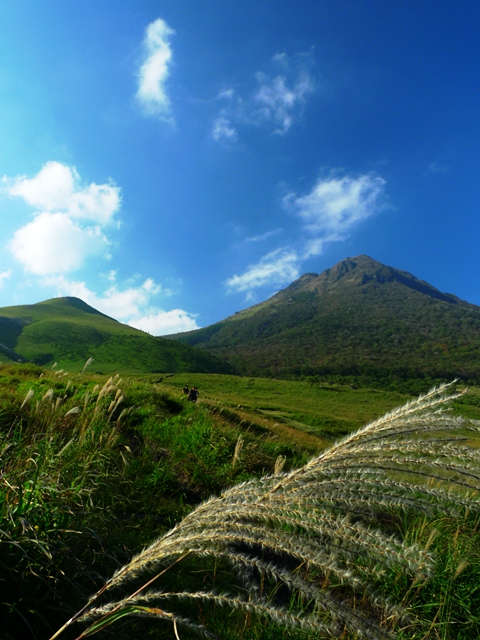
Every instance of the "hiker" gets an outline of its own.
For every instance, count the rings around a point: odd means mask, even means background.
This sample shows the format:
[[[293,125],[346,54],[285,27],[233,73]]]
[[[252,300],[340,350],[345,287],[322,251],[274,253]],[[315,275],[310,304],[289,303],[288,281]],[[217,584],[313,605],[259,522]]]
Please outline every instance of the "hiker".
[[[184,389],[183,387],[183,394],[184,394],[188,396],[189,396],[189,389],[188,385],[185,385]]]
[[[193,402],[196,403],[199,393],[196,387],[195,386],[190,390],[189,394],[188,399]]]

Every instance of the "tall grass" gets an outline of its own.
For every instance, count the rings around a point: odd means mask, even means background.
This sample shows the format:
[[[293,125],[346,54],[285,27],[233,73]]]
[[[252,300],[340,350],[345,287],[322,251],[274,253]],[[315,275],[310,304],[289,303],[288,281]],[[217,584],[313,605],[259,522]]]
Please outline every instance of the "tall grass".
[[[0,637],[4,640],[45,640],[119,567],[161,532],[165,532],[205,497],[235,482],[272,469],[278,454],[286,454],[290,463],[302,455],[290,447],[269,439],[267,435],[245,434],[245,452],[234,467],[232,461],[240,430],[210,412],[205,405],[182,402],[177,393],[173,398],[160,387],[131,378],[97,376],[50,371],[29,365],[0,365]]]
[[[29,381],[32,385],[21,401],[12,389],[8,401],[2,398],[0,417],[0,606],[2,621],[2,633],[9,637],[11,632],[17,637],[37,637],[52,609],[69,610],[58,600],[73,599],[96,588],[98,567],[113,570],[115,563],[111,561],[104,562],[100,556],[104,551],[102,536],[107,529],[112,503],[118,508],[124,501],[126,480],[118,463],[118,440],[122,424],[128,417],[130,410],[120,408],[122,395],[118,387],[118,379],[110,379],[105,385],[81,390],[70,382],[58,383],[54,374],[49,378],[37,376]]]
[[[478,423],[453,416],[446,405],[460,395],[445,384],[354,432],[300,468],[238,484],[198,506],[177,525],[118,570],[75,616],[50,638],[56,639],[76,620],[90,624],[77,638],[85,638],[130,615],[155,618],[169,624],[178,639],[180,626],[208,636],[213,634],[190,614],[205,607],[224,608],[270,619],[272,624],[313,633],[317,637],[345,634],[380,640],[401,635],[414,638],[418,626],[408,595],[430,583],[435,571],[434,530],[430,528],[427,538],[409,539],[401,534],[409,519],[421,517],[427,531],[429,522],[444,517],[450,522],[466,517],[465,513],[477,511],[480,505],[480,457],[477,449],[468,446],[467,434],[478,434]],[[169,587],[169,576],[196,557],[215,566],[229,564],[237,575],[228,592],[209,588]],[[456,569],[460,575],[465,568],[458,563]],[[122,588],[125,595],[114,597]]]

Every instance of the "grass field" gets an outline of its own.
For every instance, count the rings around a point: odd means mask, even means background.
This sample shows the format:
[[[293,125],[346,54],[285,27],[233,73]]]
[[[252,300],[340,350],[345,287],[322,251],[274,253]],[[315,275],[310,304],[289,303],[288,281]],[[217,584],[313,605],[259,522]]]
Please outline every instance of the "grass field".
[[[191,513],[205,499],[239,483],[269,475],[280,461],[286,470],[299,469],[311,457],[337,439],[410,399],[403,395],[374,390],[279,380],[200,374],[180,374],[116,377],[57,373],[33,365],[0,365],[0,611],[3,638],[46,640],[129,558]],[[382,516],[375,526],[410,543],[437,553],[436,572],[429,580],[409,577],[393,568],[376,576],[370,587],[391,595],[421,622],[399,626],[399,638],[470,640],[480,634],[480,558],[480,535],[475,517],[470,513],[429,516],[406,509],[404,516]],[[267,623],[257,612],[225,608],[219,602],[181,603],[179,613],[192,616],[226,640],[272,640],[280,638],[311,640],[326,635],[291,629],[274,620]],[[164,589],[213,589],[216,594],[242,586],[226,561],[191,558],[162,579]],[[122,618],[119,623],[98,633],[100,638],[174,638],[171,622]],[[322,572],[315,578],[367,616],[379,614],[368,601]],[[480,417],[480,391],[475,389],[453,402],[453,412],[475,419]],[[304,604],[265,578],[260,587],[293,611]],[[194,406],[180,393],[185,384],[198,386],[201,400]],[[61,637],[76,639],[84,625],[69,627]],[[180,640],[200,637],[194,631],[181,627]],[[378,517],[373,510],[367,521]],[[469,474],[476,474],[471,461]]]
[[[173,374],[168,376],[150,378],[163,388],[180,395],[184,385],[194,385],[199,388],[201,400],[210,403],[220,403],[245,420],[260,424],[278,434],[280,438],[293,439],[296,443],[321,448],[380,416],[393,408],[402,404],[413,396],[375,389],[353,388],[349,386],[271,379],[209,374]],[[480,419],[480,389],[469,389],[469,394],[455,404],[455,411],[471,418]],[[423,391],[429,391],[427,386]]]

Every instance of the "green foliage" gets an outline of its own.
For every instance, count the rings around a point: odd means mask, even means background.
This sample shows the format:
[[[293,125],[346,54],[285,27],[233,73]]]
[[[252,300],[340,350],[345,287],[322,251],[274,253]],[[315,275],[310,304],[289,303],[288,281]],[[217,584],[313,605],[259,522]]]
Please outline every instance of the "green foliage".
[[[227,372],[229,368],[215,357],[188,346],[157,338],[107,317],[76,298],[60,298],[33,305],[0,308],[0,342],[15,352],[4,351],[5,356],[12,360],[19,354],[27,360],[40,365],[52,365],[57,361],[59,369],[80,372],[86,360],[93,356],[94,362],[90,370],[105,373],[134,373],[184,371]]]
[[[441,517],[429,522],[425,517],[413,518],[406,527],[405,538],[406,542],[428,546],[437,559],[435,573],[431,580],[425,581],[420,580],[408,585],[392,573],[390,577],[389,588],[393,596],[403,599],[403,604],[416,615],[416,635],[427,640],[440,639],[470,640],[480,635],[479,585],[480,581],[480,535],[478,518],[467,513],[461,517],[453,518]],[[405,629],[399,633],[399,639],[412,638],[412,627],[407,624]]]

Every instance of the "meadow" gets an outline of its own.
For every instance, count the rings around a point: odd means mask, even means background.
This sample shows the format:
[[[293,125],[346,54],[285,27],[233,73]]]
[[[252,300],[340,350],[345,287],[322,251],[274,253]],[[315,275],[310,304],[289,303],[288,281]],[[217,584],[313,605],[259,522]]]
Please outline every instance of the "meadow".
[[[34,365],[0,365],[0,605],[3,639],[83,638],[98,632],[100,637],[196,638],[208,633],[227,639],[271,640],[275,638],[354,637],[353,628],[372,638],[470,638],[480,635],[479,537],[476,513],[478,481],[475,422],[457,423],[462,414],[468,421],[480,418],[480,394],[476,389],[451,401],[452,413],[425,417],[443,406],[444,395],[455,392],[453,387],[432,399],[436,404],[410,409],[417,420],[415,438],[397,441],[403,414],[385,421],[384,447],[347,444],[329,446],[410,399],[402,394],[328,384],[204,374],[185,374],[115,377],[51,371]],[[96,612],[53,635],[88,602]],[[186,383],[200,387],[200,402],[190,404],[180,391]],[[273,512],[258,506],[272,490],[280,496]],[[166,566],[157,568],[158,559],[172,539],[176,546],[165,555]],[[161,586],[156,605],[145,593]],[[311,497],[321,481],[323,504]],[[225,521],[237,536],[226,544]],[[175,601],[174,613],[162,605],[167,597]],[[314,553],[313,544],[321,544],[322,561]],[[329,466],[318,454],[330,455]],[[455,443],[453,433],[464,439]]]
[[[291,436],[297,443],[303,439],[320,447],[358,428],[394,407],[403,403],[410,397],[404,394],[372,389],[355,389],[348,386],[301,381],[208,374],[174,374],[163,379],[163,386],[172,390],[178,390],[192,381],[201,391],[201,398],[208,402],[219,402],[245,418],[261,424],[273,431],[278,430],[287,436],[288,430],[281,427],[292,427]],[[304,434],[312,435],[314,439],[307,439]]]

